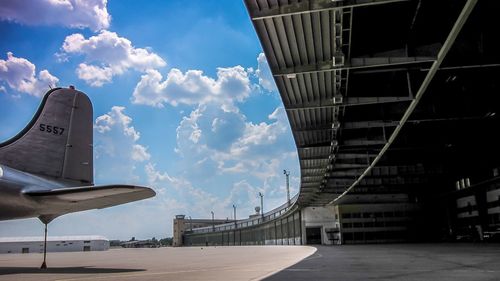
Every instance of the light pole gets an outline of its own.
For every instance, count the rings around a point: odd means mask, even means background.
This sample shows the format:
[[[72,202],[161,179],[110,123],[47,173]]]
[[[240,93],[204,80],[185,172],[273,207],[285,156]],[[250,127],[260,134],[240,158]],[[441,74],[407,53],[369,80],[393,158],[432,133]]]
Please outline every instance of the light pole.
[[[264,216],[263,201],[263,196],[264,196],[260,191],[259,194],[261,201],[261,209],[262,221],[264,220]]]
[[[236,213],[236,205],[233,204],[234,218],[235,229],[237,228],[237,224]]]
[[[211,211],[212,218],[212,222],[213,232],[215,232],[215,228],[214,217],[214,213],[215,212]]]
[[[192,233],[193,224],[192,226],[192,220],[191,216],[189,216],[190,222],[190,229]]]
[[[286,184],[287,196],[287,200],[289,206],[290,204],[290,197],[289,182],[289,178],[290,172],[286,170],[283,170],[284,174],[286,177]]]

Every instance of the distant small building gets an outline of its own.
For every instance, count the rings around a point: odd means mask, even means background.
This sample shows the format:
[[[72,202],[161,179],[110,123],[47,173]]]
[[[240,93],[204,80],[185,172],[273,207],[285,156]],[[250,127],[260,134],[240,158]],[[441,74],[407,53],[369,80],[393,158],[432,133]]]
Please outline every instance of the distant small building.
[[[93,235],[91,236],[52,236],[47,238],[47,252],[68,252],[91,251],[105,251],[109,249],[109,240],[102,236]],[[43,253],[44,244],[43,237],[6,237],[0,238],[0,253]]]
[[[158,242],[155,242],[151,240],[136,240],[132,241],[123,242],[119,245],[124,248],[157,248],[160,246]]]
[[[202,227],[213,226],[230,222],[234,222],[234,220],[227,219],[191,219],[191,217],[186,218],[186,215],[176,215],[173,221],[173,242],[172,246],[177,247],[184,245],[183,240],[183,236],[185,232],[192,232],[193,229]]]

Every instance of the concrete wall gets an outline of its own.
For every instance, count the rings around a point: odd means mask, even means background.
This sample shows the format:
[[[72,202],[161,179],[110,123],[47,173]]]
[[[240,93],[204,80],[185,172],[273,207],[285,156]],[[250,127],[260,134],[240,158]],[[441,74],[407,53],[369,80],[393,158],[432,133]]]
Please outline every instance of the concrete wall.
[[[327,206],[325,207],[307,207],[302,210],[303,215],[302,218],[302,222],[303,227],[302,232],[302,238],[306,245],[308,242],[306,236],[306,228],[311,227],[321,227],[321,244],[326,245],[331,245],[334,243],[329,238],[325,230],[338,227],[338,224],[336,224],[334,208],[333,206]]]
[[[336,206],[339,219],[342,243],[344,244],[377,243],[400,242],[412,240],[413,230],[415,229],[410,227],[414,225],[413,220],[419,209],[418,205],[414,203],[381,203],[375,204],[346,204]]]
[[[267,220],[263,223],[255,224],[249,224],[242,227],[213,232],[197,233],[184,233],[184,246],[218,246],[222,245],[226,246],[239,245],[301,245],[301,211],[295,211],[274,219]]]
[[[172,242],[174,247],[177,247],[182,246],[183,242],[183,237],[185,229],[185,219],[183,216],[178,218],[174,218],[173,223],[173,240]]]
[[[490,206],[488,209],[488,214],[499,214],[500,212],[500,187],[493,189],[487,192],[487,202]],[[493,203],[497,202],[496,206],[494,206],[495,204]]]
[[[457,217],[460,218],[475,217],[479,215],[477,210],[467,210],[467,209],[469,205],[472,209],[473,208],[477,205],[475,195],[459,198],[457,200],[457,209],[462,209],[463,211],[465,207],[465,211],[457,213]]]

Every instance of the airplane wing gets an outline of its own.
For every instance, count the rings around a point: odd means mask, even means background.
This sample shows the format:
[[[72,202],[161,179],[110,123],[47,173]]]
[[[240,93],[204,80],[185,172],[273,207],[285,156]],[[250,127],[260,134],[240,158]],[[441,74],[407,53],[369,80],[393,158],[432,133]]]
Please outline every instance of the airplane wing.
[[[63,188],[48,190],[25,191],[24,195],[43,205],[44,212],[46,216],[55,217],[68,213],[93,209],[100,209],[152,197],[156,194],[152,189],[146,187],[126,185],[105,185],[101,186],[91,186]]]

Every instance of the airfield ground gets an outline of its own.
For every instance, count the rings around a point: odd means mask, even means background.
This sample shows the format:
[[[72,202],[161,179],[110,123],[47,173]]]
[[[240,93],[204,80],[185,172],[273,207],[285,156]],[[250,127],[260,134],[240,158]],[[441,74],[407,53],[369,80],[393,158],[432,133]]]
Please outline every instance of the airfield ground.
[[[103,252],[49,253],[48,260],[49,270],[38,270],[42,258],[41,254],[8,254],[0,255],[0,280],[168,280],[284,280],[288,281],[301,280],[412,280],[500,280],[500,245],[486,244],[395,244],[385,245],[323,246],[316,247],[295,246],[202,247],[142,249],[114,249]]]

